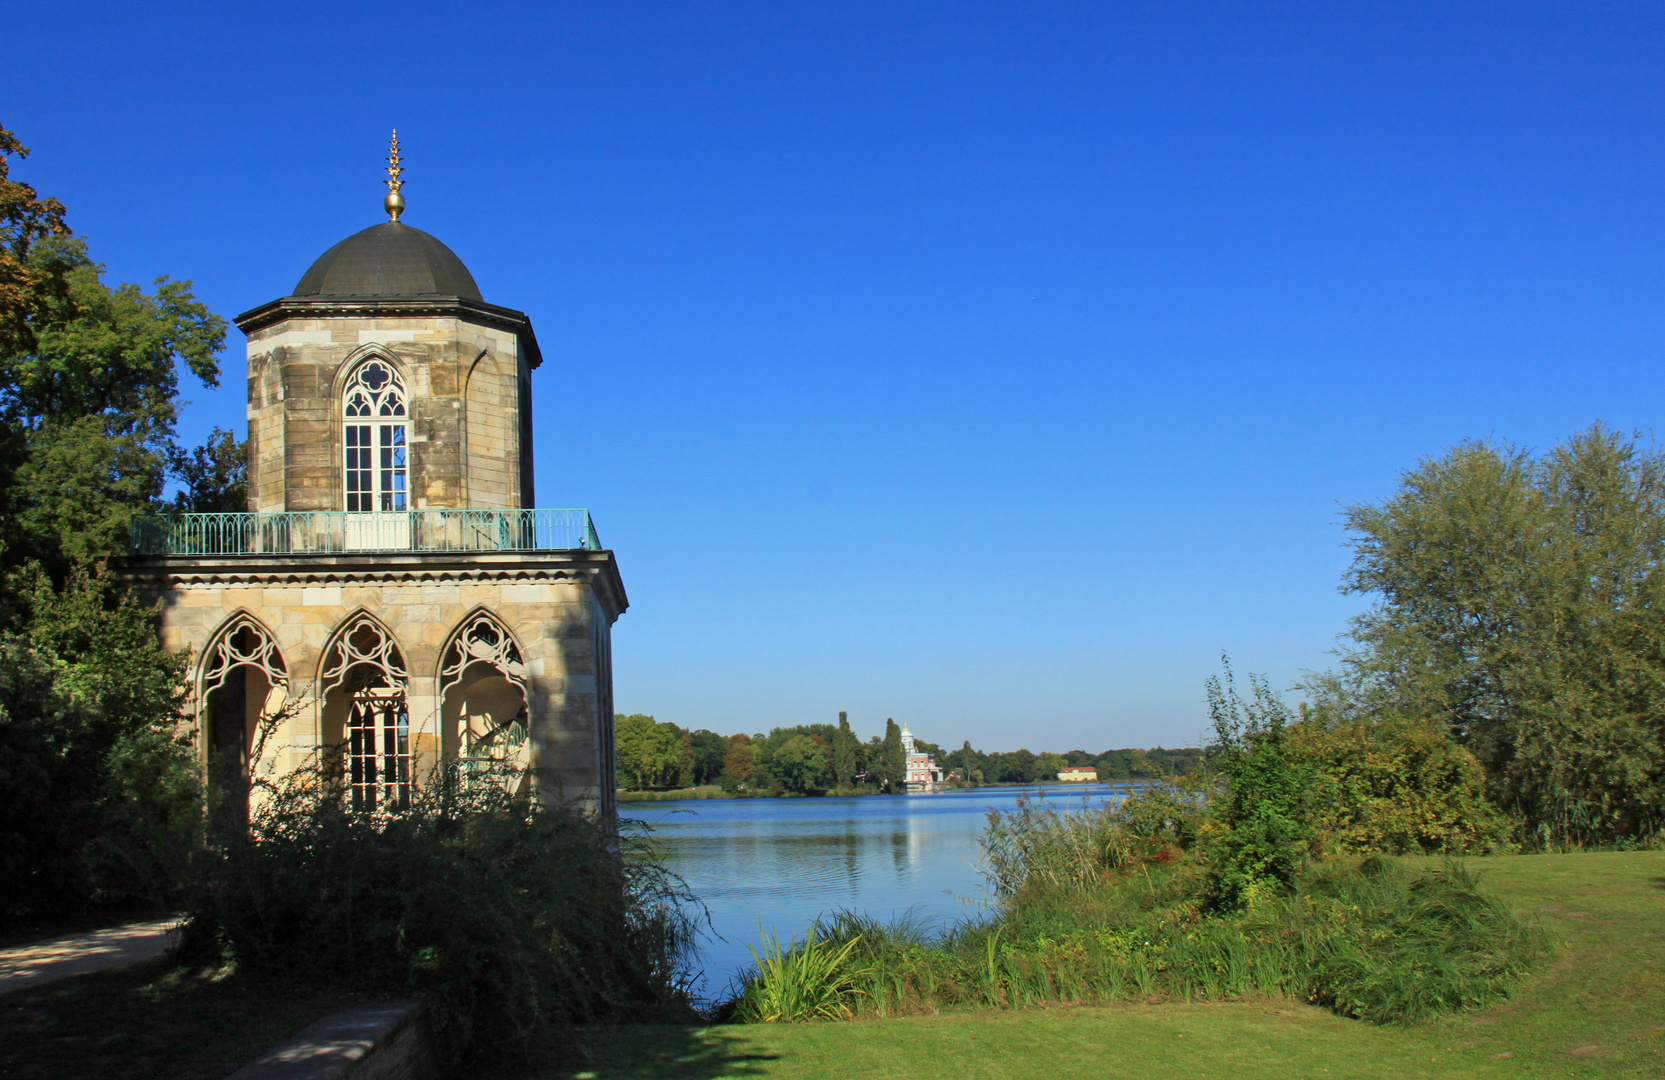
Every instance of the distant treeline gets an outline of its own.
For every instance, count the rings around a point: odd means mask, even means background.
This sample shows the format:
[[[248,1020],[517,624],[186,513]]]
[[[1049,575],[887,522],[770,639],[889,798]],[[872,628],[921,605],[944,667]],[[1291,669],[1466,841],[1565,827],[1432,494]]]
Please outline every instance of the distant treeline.
[[[735,792],[802,794],[821,790],[893,790],[905,781],[899,726],[887,719],[885,733],[860,742],[842,712],[838,724],[812,724],[773,728],[769,733],[722,735],[705,729],[691,730],[641,714],[617,715],[615,734],[619,786],[633,791],[716,785]],[[1112,749],[1095,754],[1080,750],[1035,753],[1027,749],[987,754],[964,742],[960,749],[946,752],[940,745],[915,737],[917,751],[934,755],[942,770],[964,784],[1031,783],[1056,780],[1059,769],[1069,766],[1095,766],[1101,780],[1144,779],[1193,773],[1202,763],[1204,751],[1197,748]]]

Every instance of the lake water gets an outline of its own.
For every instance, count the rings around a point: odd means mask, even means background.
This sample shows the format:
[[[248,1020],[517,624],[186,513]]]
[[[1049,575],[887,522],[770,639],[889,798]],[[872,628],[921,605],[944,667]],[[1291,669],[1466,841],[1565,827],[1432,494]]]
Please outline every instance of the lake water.
[[[989,898],[976,863],[988,808],[1011,810],[1020,794],[1043,798],[1066,809],[1079,809],[1085,797],[1095,803],[1124,791],[1123,785],[1073,783],[1035,787],[970,789],[925,795],[776,799],[733,799],[621,804],[621,815],[649,822],[665,863],[681,876],[709,908],[715,937],[708,936],[702,951],[705,995],[721,995],[732,977],[752,961],[747,945],[758,946],[765,934],[776,934],[784,941],[801,937],[814,919],[830,911],[849,908],[887,922],[910,911],[947,923],[984,912]]]

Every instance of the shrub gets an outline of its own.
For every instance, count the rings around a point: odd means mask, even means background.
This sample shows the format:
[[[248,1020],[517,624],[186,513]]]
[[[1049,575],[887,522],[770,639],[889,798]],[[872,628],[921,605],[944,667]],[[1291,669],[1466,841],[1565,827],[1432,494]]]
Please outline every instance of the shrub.
[[[1398,853],[1458,853],[1491,851],[1503,846],[1512,823],[1485,799],[1485,774],[1473,754],[1453,740],[1443,726],[1395,716],[1376,722],[1362,720],[1326,727],[1312,719],[1288,728],[1291,757],[1309,768],[1315,785],[1311,805],[1313,825],[1335,846],[1344,850]]]
[[[686,968],[692,937],[679,883],[650,860],[631,857],[631,839],[620,835],[576,808],[514,802],[494,787],[465,794],[430,789],[414,795],[409,809],[391,817],[351,812],[336,786],[320,781],[330,770],[312,769],[292,776],[257,798],[246,830],[230,822],[215,836],[204,860],[185,938],[188,951],[255,969],[351,985],[365,994],[426,998],[444,1057],[486,1064],[544,1053],[562,1026],[589,1021],[690,1015]]]
[[[1223,658],[1224,680],[1212,676],[1206,681],[1209,710],[1216,736],[1212,761],[1226,783],[1217,810],[1221,827],[1213,840],[1213,884],[1216,903],[1232,908],[1250,907],[1275,891],[1290,887],[1314,837],[1310,811],[1317,770],[1291,753],[1287,732],[1294,717],[1281,698],[1272,691],[1264,677],[1251,675],[1252,701],[1246,701],[1236,692],[1230,663]]]

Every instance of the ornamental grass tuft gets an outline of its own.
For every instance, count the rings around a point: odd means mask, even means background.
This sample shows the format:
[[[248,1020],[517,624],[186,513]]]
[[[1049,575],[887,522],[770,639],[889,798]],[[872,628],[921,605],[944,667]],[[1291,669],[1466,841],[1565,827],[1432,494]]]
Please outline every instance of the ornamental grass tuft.
[[[650,858],[637,857],[630,832],[622,835],[574,806],[542,806],[507,796],[501,784],[434,784],[410,794],[410,805],[390,814],[353,812],[329,769],[310,769],[269,786],[245,823],[230,814],[215,830],[198,874],[186,934],[186,955],[316,982],[343,985],[368,996],[425,998],[441,1054],[450,1063],[524,1065],[549,1052],[571,1025],[589,1022],[694,1018],[687,971],[695,936],[681,883]]]

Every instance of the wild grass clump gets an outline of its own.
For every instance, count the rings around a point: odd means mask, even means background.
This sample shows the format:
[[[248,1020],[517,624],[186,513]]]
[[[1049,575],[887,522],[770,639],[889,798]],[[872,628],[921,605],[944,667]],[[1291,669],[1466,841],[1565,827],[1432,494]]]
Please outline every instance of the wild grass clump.
[[[1035,1004],[1290,997],[1380,1024],[1410,1024],[1502,998],[1545,949],[1544,937],[1482,888],[1472,873],[1454,862],[1419,872],[1380,856],[1304,863],[1287,889],[1264,891],[1248,906],[1223,903],[1204,843],[1214,828],[1202,789],[1175,789],[1122,805],[1067,811],[1026,803],[1008,814],[992,814],[984,845],[988,875],[1005,902],[996,916],[932,932],[915,920],[887,927],[846,911],[818,921],[804,940],[784,948],[776,941],[749,974],[729,1012],[741,1021],[807,1020],[930,1011],[952,1006],[1017,1007]]]
[[[426,999],[442,1054],[453,1062],[521,1064],[550,1049],[564,1027],[586,1022],[691,1016],[685,964],[694,942],[678,882],[650,861],[619,857],[631,841],[576,808],[512,800],[495,784],[462,793],[433,784],[397,814],[353,813],[328,771],[314,768],[271,788],[245,827],[234,821],[217,830],[197,879],[186,936],[186,949],[245,968],[350,986],[367,995]]]

